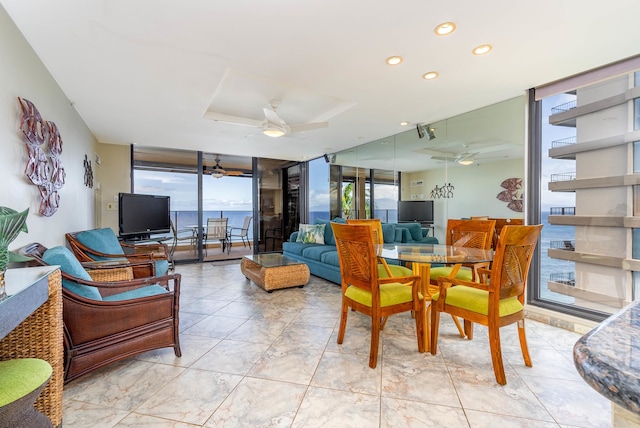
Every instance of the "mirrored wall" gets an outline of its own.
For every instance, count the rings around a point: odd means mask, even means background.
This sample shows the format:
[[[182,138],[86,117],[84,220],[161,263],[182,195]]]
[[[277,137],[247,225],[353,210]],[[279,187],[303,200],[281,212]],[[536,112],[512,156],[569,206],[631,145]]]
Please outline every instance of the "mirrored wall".
[[[518,97],[438,122],[409,125],[410,129],[398,134],[330,155],[328,161],[342,173],[332,173],[332,183],[340,181],[342,190],[342,206],[348,209],[340,215],[359,218],[376,217],[393,222],[398,200],[434,200],[434,233],[443,243],[447,219],[480,216],[507,218],[523,218],[523,193],[525,138],[526,96]]]

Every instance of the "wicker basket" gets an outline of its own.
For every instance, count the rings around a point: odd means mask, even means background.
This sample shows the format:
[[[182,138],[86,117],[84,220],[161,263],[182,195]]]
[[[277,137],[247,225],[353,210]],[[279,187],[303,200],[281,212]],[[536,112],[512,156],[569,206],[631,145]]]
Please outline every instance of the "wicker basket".
[[[115,268],[93,269],[87,271],[94,281],[99,282],[126,281],[134,279],[133,270],[131,267],[123,267],[119,268]]]
[[[60,426],[62,421],[62,404],[64,369],[62,302],[61,275],[58,269],[48,275],[49,299],[5,337],[0,342],[0,360],[23,358],[39,358],[48,361],[53,369],[52,377],[35,403],[35,407],[42,413],[48,416],[54,426]]]

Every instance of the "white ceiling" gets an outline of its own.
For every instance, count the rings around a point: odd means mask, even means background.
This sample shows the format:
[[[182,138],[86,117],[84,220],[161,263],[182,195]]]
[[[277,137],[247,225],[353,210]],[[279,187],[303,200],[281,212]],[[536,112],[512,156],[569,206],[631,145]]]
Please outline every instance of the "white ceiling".
[[[640,53],[640,32],[636,31],[640,7],[639,0],[539,0],[532,2],[508,0],[461,1],[397,0],[393,2],[362,0],[55,0],[0,0],[4,7],[100,142],[189,149],[218,153],[300,160],[338,151],[404,131],[399,121],[431,123],[520,95],[530,88]],[[203,117],[208,110],[260,120],[271,99],[280,100],[278,114],[289,124],[328,120],[329,127],[275,139],[261,135],[257,129],[211,121]],[[447,37],[437,37],[432,29],[444,21],[455,21],[458,30]],[[494,46],[493,51],[481,58],[471,54],[472,48],[486,42]],[[384,64],[390,55],[403,55],[404,63],[393,67]],[[441,75],[433,81],[422,80],[421,75],[434,69]]]

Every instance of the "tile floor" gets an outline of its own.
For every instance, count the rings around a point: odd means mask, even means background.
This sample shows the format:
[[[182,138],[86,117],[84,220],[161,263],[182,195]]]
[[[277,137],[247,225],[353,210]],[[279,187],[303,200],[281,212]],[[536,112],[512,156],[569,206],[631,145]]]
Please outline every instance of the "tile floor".
[[[572,348],[579,335],[534,321],[526,323],[533,368],[524,367],[514,325],[501,329],[508,385],[498,386],[493,375],[485,328],[476,325],[474,341],[460,339],[449,316],[443,316],[438,356],[417,353],[415,325],[408,313],[391,317],[381,337],[381,352],[376,370],[368,367],[369,338],[368,319],[352,311],[350,316],[343,346],[336,343],[340,301],[339,286],[314,277],[306,287],[266,292],[244,279],[237,264],[177,265],[182,277],[180,328],[183,357],[175,358],[172,349],[158,350],[112,364],[64,386],[63,427],[449,427],[607,427],[611,425],[611,403],[590,388],[578,375],[572,363]]]

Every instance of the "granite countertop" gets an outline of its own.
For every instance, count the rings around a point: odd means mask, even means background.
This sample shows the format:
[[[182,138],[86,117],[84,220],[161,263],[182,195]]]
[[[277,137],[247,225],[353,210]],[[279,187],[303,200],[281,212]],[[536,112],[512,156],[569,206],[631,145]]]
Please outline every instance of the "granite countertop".
[[[590,386],[610,400],[636,414],[640,414],[640,302],[635,302],[605,320],[595,328],[577,341],[574,347],[574,363],[579,373]]]

